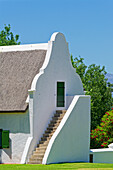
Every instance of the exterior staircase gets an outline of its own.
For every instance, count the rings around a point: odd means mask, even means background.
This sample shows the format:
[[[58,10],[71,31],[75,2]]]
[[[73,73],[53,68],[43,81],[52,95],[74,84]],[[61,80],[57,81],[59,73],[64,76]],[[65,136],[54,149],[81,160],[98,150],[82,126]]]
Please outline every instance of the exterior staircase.
[[[60,110],[56,111],[56,112],[52,118],[52,119],[48,125],[47,130],[46,128],[45,132],[41,138],[41,140],[40,140],[38,145],[37,146],[37,147],[33,153],[30,159],[29,160],[28,164],[42,164],[42,162],[46,149],[51,138],[54,132],[55,132],[63,117],[66,112],[66,110]]]

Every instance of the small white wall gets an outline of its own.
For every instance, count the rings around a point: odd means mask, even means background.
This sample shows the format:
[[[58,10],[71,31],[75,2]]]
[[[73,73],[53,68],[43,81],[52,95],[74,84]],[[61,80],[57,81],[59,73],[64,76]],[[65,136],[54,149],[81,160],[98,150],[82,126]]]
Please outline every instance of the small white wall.
[[[66,96],[82,95],[84,94],[83,89],[82,83],[79,76],[76,73],[76,71],[72,66],[68,49],[68,45],[63,34],[59,33],[54,33],[51,39],[48,43],[48,48],[45,61],[41,69],[40,68],[40,73],[35,77],[32,84],[31,91],[33,90],[33,125],[32,123],[33,129],[33,139],[30,146],[29,155],[30,155],[33,150],[36,146],[45,130],[51,118],[56,111],[57,110],[67,109],[73,97],[70,97],[68,100],[66,97],[66,103],[65,107],[61,108],[56,107],[56,85],[57,81],[61,81],[65,82],[66,87],[65,88]],[[32,101],[31,104],[29,101],[29,105],[32,105]]]
[[[90,154],[94,155],[93,156],[93,163],[112,163],[113,165],[113,149],[109,148],[104,148],[106,149],[92,149],[90,150]]]
[[[30,135],[30,130],[29,115],[28,111],[25,113],[8,113],[10,114],[5,113],[1,113],[0,116],[0,129],[7,130],[9,130],[10,146],[8,149],[0,149],[0,163],[20,163],[24,148],[27,140]]]
[[[43,160],[43,164],[57,163],[64,162],[89,162],[89,157],[90,141],[90,96],[86,96],[82,95],[84,96],[75,96],[65,115],[62,120],[59,126],[53,135],[50,141],[44,156]]]

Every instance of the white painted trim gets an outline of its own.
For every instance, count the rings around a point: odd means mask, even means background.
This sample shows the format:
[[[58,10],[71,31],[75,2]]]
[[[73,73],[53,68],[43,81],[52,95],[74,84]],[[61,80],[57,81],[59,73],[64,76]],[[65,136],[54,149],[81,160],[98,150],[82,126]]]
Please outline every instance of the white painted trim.
[[[44,71],[46,67],[47,67],[49,63],[52,50],[53,45],[53,41],[49,41],[46,45],[47,45],[47,51],[45,60],[42,67],[41,67],[40,71],[34,78],[32,82],[31,89],[30,88],[29,93],[31,92],[31,93],[36,90],[36,84],[39,78],[43,73],[44,75]],[[31,133],[32,137],[27,139],[29,140],[26,142],[26,144],[22,157],[21,162],[22,164],[26,163],[27,160],[29,155],[30,145],[32,144],[33,138],[33,127],[32,127],[33,125],[32,120],[33,122],[32,117],[33,116],[32,113],[29,113],[31,116],[32,114],[31,119]],[[27,103],[28,101],[28,97],[26,101]],[[55,35],[59,34],[60,33],[56,33]]]
[[[21,162],[19,163],[24,164],[26,163],[29,151],[30,145],[33,139],[33,137],[28,137],[24,150],[22,155]]]
[[[32,44],[18,45],[4,46],[0,46],[0,52],[5,52],[20,51],[27,51],[31,50],[29,51],[34,50],[47,50],[48,46],[48,43],[42,43],[40,44]]]
[[[56,37],[59,32],[54,32],[56,33],[53,33],[50,39],[50,41],[55,41]],[[61,33],[60,32],[60,34],[61,34]]]
[[[29,100],[31,100],[32,98],[32,106],[29,106],[29,110],[30,124],[30,135],[32,136],[28,137],[26,144],[25,145],[25,146],[22,156],[21,160],[21,164],[25,164],[28,160],[27,160],[29,155],[30,147],[32,143],[33,139],[33,97],[34,90],[28,90],[29,94]]]
[[[40,72],[37,74],[33,80],[31,87],[32,90],[35,90],[36,88],[36,84],[41,74],[43,74],[45,69],[48,65],[50,60],[52,50],[53,44],[53,40],[54,42],[57,35],[58,34],[62,34],[60,33],[56,32],[58,33],[54,33],[51,38],[49,42],[48,40],[48,46],[46,55],[45,60],[41,68],[40,67]]]
[[[40,72],[35,76],[32,82],[31,89],[31,90],[35,90],[36,88],[36,84],[39,78],[44,72],[44,71],[48,64],[50,60],[51,53],[52,49],[52,42],[49,41],[48,43],[48,47],[46,55],[45,60],[41,68],[40,67]]]
[[[28,94],[26,101],[27,104],[29,104],[29,96]]]
[[[43,73],[44,72],[39,72],[34,78],[32,82],[31,89],[31,90],[35,91],[36,85],[37,82],[39,78]]]
[[[113,149],[113,143],[112,143],[108,145],[108,149],[109,148]]]
[[[47,159],[48,157],[53,144],[56,138],[65,124],[71,113],[77,102],[80,97],[87,97],[84,95],[76,95],[73,99],[73,100],[68,109],[60,123],[58,127],[53,135],[50,140],[44,155],[42,162],[42,164],[46,164],[47,163]]]
[[[113,149],[111,148],[103,148],[101,149],[90,149],[90,155],[92,152],[92,154],[96,152],[106,152],[110,151],[111,152],[112,151],[113,153]]]
[[[50,39],[50,41],[54,41],[53,42],[55,41],[58,34],[60,34],[64,39],[67,45],[69,44],[67,43],[64,35],[65,34],[58,32],[54,32],[56,33],[53,33]]]

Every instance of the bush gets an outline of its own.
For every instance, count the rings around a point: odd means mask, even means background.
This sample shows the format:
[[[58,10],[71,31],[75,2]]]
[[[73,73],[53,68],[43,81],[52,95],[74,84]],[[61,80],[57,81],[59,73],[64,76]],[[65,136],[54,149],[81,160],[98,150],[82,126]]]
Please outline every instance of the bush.
[[[76,73],[78,73],[81,78],[83,85],[84,88],[86,92],[85,94],[91,96],[91,129],[94,129],[98,126],[96,125],[100,125],[101,122],[100,121],[103,116],[104,115],[106,111],[110,110],[112,105],[113,105],[113,101],[111,93],[111,89],[112,85],[113,84],[107,83],[105,67],[103,65],[102,69],[101,67],[94,64],[92,64],[87,67],[84,62],[84,59],[80,57],[78,58],[73,59],[72,55],[71,58],[71,59],[73,67],[76,69]]]
[[[97,128],[91,131],[91,148],[106,148],[109,144],[113,142],[113,110],[111,111],[106,112],[104,116],[102,117],[100,125],[101,126],[97,126]]]

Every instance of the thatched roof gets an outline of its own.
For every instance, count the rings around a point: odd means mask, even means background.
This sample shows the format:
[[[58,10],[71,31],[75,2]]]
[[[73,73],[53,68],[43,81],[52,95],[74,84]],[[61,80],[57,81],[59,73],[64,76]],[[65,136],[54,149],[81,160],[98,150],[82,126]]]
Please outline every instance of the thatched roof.
[[[0,112],[4,112],[19,111],[21,112],[26,110],[27,109],[27,105],[26,101],[28,94],[28,90],[30,89],[31,85],[32,82],[35,76],[39,71],[44,61],[46,53],[46,50],[33,50],[29,51],[20,51],[4,52],[0,52]]]

